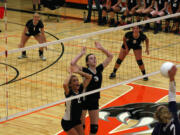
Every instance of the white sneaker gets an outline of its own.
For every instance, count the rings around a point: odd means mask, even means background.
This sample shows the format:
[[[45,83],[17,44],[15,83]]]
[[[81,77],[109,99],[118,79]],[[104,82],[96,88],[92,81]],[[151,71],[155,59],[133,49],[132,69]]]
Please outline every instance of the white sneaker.
[[[19,59],[27,58],[27,55],[22,55],[18,56],[18,60]]]
[[[40,58],[42,61],[46,61],[46,56],[45,58],[42,54],[40,57]]]

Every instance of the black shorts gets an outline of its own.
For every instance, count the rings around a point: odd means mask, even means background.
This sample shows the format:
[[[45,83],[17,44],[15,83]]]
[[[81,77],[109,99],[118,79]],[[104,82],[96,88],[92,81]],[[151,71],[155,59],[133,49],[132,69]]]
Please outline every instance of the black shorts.
[[[135,50],[142,49],[142,46],[138,45],[128,45],[128,49],[130,50],[131,49]],[[125,49],[125,47],[126,46],[122,45],[122,48]]]
[[[82,109],[85,110],[98,110],[99,108],[99,99],[95,99],[93,100],[87,100],[83,101],[82,105]]]
[[[69,121],[62,119],[61,121],[61,125],[64,131],[68,131],[76,126],[81,124],[81,120],[73,121]]]
[[[25,33],[26,36],[30,37],[31,36],[35,36],[41,33],[42,32],[37,32],[39,33]]]

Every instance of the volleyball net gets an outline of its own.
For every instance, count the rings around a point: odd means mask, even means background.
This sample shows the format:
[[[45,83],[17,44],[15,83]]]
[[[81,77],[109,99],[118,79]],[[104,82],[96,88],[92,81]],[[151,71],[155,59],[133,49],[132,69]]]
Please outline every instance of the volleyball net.
[[[125,28],[131,28],[138,25],[144,26],[146,24],[150,24],[150,28],[154,26],[154,22],[161,21],[162,31],[154,35],[152,29],[145,33],[149,40],[149,49],[150,53],[148,56],[145,52],[145,43],[142,44],[143,60],[147,74],[146,76],[151,76],[159,73],[159,71],[161,64],[167,61],[174,62],[177,66],[180,62],[180,40],[179,35],[172,33],[167,33],[163,32],[167,19],[172,19],[175,17],[180,17],[180,13],[176,14],[170,15],[136,23],[115,28],[105,29],[100,31],[79,35],[41,44],[31,46],[19,49],[3,51],[0,54],[1,63],[0,64],[1,69],[0,88],[1,92],[0,101],[0,122],[1,122],[45,108],[59,104],[69,100],[90,94],[123,84],[129,83],[143,78],[142,74],[137,64],[132,49],[123,62],[121,66],[118,70],[115,79],[110,80],[109,76],[112,71],[119,54],[121,46],[123,42],[123,37],[126,32]],[[100,42],[104,48],[113,53],[114,57],[111,63],[103,72],[103,83],[101,89],[91,92],[86,93],[70,98],[64,99],[64,91],[62,85],[68,74],[67,70],[70,66],[70,62],[75,56],[79,54],[83,46],[87,46],[87,50],[86,54],[93,53],[97,58],[97,64],[101,63],[105,60],[106,56],[94,46],[94,41]],[[43,62],[39,57],[38,51],[40,47],[47,47],[47,50],[44,49],[44,55],[47,60]],[[26,49],[28,58],[18,59],[18,56]],[[85,56],[79,60],[78,65],[85,66]],[[170,22],[171,29],[174,29],[173,21]],[[79,77],[80,81],[81,77]]]

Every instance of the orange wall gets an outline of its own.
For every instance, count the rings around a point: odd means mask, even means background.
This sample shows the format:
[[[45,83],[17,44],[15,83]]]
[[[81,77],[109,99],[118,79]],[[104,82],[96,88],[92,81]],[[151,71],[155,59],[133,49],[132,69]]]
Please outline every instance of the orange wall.
[[[88,4],[88,0],[66,0],[66,2],[76,3],[81,4]]]

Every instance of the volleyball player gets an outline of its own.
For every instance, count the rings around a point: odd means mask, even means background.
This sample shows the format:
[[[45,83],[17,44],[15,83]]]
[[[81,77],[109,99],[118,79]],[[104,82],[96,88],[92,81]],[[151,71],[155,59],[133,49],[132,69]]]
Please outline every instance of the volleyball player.
[[[115,18],[114,20],[115,14],[115,13],[120,11],[121,9],[120,5],[122,0],[106,0],[105,4],[103,6],[102,11],[102,15],[103,19],[102,17],[102,23],[105,24],[107,23],[107,14],[109,11],[110,15],[110,25],[108,26],[112,27],[117,26],[118,22],[115,23]]]
[[[134,54],[136,58],[137,63],[143,75],[147,74],[146,73],[144,64],[142,60],[142,49],[141,42],[145,41],[146,43],[146,49],[145,51],[148,55],[149,53],[149,40],[146,36],[146,35],[141,32],[140,31],[139,27],[138,26],[134,26],[136,27],[133,27],[133,31],[127,32],[124,37],[123,40],[123,44],[119,54],[119,56],[115,64],[113,71],[110,75],[109,78],[112,79],[116,77],[116,73],[117,71],[124,59],[128,54],[131,48],[132,49],[133,49]],[[149,79],[146,77],[144,77],[143,80],[146,81]]]
[[[150,13],[153,11],[155,0],[143,0],[143,4],[144,6],[136,11],[138,17],[139,16],[143,16],[145,20],[147,20]],[[147,23],[144,28],[144,31],[148,30],[150,28],[149,23]]]
[[[156,111],[154,117],[155,115],[155,118],[158,122],[154,129],[152,133],[152,135],[180,135],[180,123],[179,118],[177,113],[176,96],[175,76],[177,70],[176,66],[173,66],[171,70],[169,72],[169,86],[168,103],[168,108],[165,106],[159,106]]]
[[[98,12],[98,25],[102,25],[102,11],[100,5],[100,0],[94,0],[96,5],[96,8]],[[88,12],[87,19],[83,21],[85,22],[83,23],[87,23],[91,22],[91,16],[92,10],[93,0],[88,0]]]
[[[33,0],[33,9],[35,12],[36,8],[36,2],[38,5],[38,10],[41,10],[40,1],[41,0]]]
[[[64,116],[62,119],[61,123],[62,127],[67,134],[70,135],[84,135],[82,123],[81,125],[82,104],[82,98],[76,98],[78,99],[69,100],[71,101],[66,101],[66,108]],[[90,81],[92,77],[90,74],[80,71],[78,67],[74,66],[72,66],[70,70],[70,74],[69,76],[64,82],[63,86],[65,93],[66,98],[70,97],[75,96],[82,93],[83,89],[87,89],[86,88]],[[84,77],[85,79],[82,84],[80,84],[77,76],[72,74],[73,73],[75,73],[80,75]]]
[[[150,16],[155,17],[163,16],[167,14],[167,9],[168,1],[166,0],[155,0],[155,10],[152,11],[150,15]],[[160,21],[158,21],[155,23],[154,30],[154,34],[157,34],[161,28],[161,24]]]
[[[180,1],[178,0],[171,0],[168,5],[169,5],[169,14],[173,14],[178,13],[180,12]],[[175,29],[174,33],[178,33],[179,32],[180,18],[180,17],[177,17],[172,19],[173,20],[173,24],[174,22],[176,26],[176,31]],[[170,22],[171,19],[167,19],[166,23],[165,32],[169,32],[170,28],[169,26]]]
[[[140,0],[126,0],[126,10],[122,16],[121,16],[120,20],[120,24],[124,24],[124,21],[127,16],[127,24],[130,24],[132,21],[132,17],[133,15],[137,15],[136,12],[136,10],[140,7],[141,3]]]
[[[83,67],[79,66],[80,70],[81,70],[92,75],[92,79],[88,86],[87,85],[86,91],[90,91],[101,88],[102,80],[102,73],[104,69],[111,61],[113,57],[113,55],[105,49],[104,49],[100,43],[96,42],[95,41],[95,45],[97,49],[101,51],[107,56],[105,60],[100,64],[97,66],[96,56],[93,54],[88,54],[86,57],[86,63],[87,67]],[[94,94],[86,96],[84,99],[83,103],[82,122],[85,129],[85,118],[87,111],[88,111],[90,119],[90,135],[96,135],[96,134],[98,131],[99,109],[98,111],[99,107],[100,92]],[[80,54],[73,59],[71,63],[73,65],[77,65],[78,60],[87,52],[85,51],[87,50],[83,49]]]
[[[45,43],[46,41],[46,39],[44,31],[44,27],[43,23],[40,19],[40,17],[38,13],[35,13],[33,17],[33,19],[31,19],[28,21],[27,21],[26,25],[22,34],[21,41],[19,45],[19,48],[23,48],[30,37],[30,36],[34,36],[35,39],[40,43]],[[44,62],[46,59],[43,54],[43,48],[42,46],[39,50],[39,56]],[[19,59],[26,58],[27,58],[26,51],[22,51],[22,55],[18,57]]]

